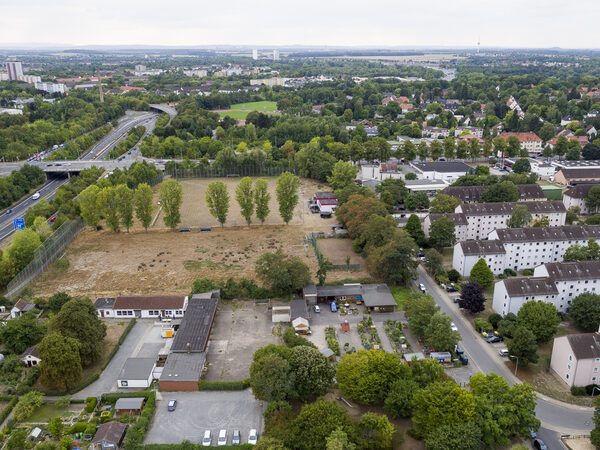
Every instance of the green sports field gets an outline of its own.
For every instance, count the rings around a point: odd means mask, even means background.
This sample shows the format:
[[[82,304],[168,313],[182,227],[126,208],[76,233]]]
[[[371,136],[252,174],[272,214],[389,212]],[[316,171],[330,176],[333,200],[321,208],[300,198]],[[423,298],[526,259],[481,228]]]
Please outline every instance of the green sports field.
[[[259,101],[261,102],[256,102],[242,103],[231,105],[229,109],[236,110],[254,111],[265,112],[273,112],[277,110],[277,106],[276,102],[268,101]]]
[[[239,111],[236,110],[232,111],[220,111],[219,114],[222,118],[228,116],[234,119],[239,120],[245,120],[247,115],[251,111]]]

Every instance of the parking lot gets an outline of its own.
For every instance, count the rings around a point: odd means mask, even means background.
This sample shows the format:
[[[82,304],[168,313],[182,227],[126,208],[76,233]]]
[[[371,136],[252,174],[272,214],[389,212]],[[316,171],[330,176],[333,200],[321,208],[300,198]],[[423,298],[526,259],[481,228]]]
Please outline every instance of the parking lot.
[[[258,430],[260,436],[263,429],[263,418],[264,404],[254,398],[250,389],[243,391],[230,392],[216,391],[210,391],[175,393],[158,392],[156,410],[144,443],[169,444],[180,443],[184,440],[188,440],[194,443],[200,443],[206,429],[212,432],[214,446],[220,429],[227,429],[227,443],[231,445],[231,437],[234,429],[240,430],[242,442],[247,442],[249,430],[254,428]],[[170,412],[166,409],[169,399],[177,399],[177,410]]]
[[[207,364],[208,370],[203,377],[210,381],[238,381],[249,377],[249,370],[253,354],[257,349],[271,343],[282,343],[282,339],[278,335],[278,324],[271,323],[271,312],[267,310],[267,305],[256,305],[252,301],[234,303],[221,303],[213,326],[207,351]]]

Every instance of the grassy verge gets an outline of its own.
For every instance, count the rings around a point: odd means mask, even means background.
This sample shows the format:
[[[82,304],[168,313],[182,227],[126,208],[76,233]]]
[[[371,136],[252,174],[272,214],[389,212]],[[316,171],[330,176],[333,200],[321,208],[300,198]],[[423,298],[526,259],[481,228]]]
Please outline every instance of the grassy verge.
[[[405,301],[415,292],[411,288],[407,287],[399,286],[389,286],[390,290],[396,302],[398,310],[404,310]]]

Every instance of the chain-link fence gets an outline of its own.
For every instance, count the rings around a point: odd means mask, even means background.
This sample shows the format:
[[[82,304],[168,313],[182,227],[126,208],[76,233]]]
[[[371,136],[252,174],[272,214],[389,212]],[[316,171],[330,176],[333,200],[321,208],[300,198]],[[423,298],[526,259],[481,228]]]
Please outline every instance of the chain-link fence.
[[[267,167],[261,166],[241,166],[229,168],[216,168],[212,167],[188,169],[171,168],[165,170],[165,174],[177,179],[186,178],[209,178],[232,177],[244,177],[248,176],[252,177],[265,176],[278,176],[287,171],[296,174],[296,169],[292,167],[275,167],[271,166]]]
[[[18,292],[45,270],[58,258],[81,231],[85,229],[86,225],[83,219],[79,219],[65,222],[35,250],[32,261],[18,274],[8,283],[6,296],[10,297]]]

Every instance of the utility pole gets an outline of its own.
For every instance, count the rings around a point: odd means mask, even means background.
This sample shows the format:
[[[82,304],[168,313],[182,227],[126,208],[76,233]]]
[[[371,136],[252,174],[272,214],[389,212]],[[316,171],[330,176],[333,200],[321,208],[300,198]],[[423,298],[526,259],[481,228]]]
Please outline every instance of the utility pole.
[[[100,76],[99,68],[97,68],[97,74],[99,91],[100,103],[104,103],[104,99],[103,94],[102,84]]]

